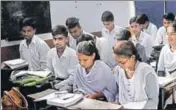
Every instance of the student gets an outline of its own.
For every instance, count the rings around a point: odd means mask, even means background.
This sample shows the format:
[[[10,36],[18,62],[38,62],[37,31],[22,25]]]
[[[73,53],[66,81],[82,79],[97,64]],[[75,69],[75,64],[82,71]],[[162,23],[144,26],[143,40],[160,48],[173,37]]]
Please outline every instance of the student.
[[[123,30],[121,31],[120,32],[119,37],[117,39],[117,43],[121,42],[122,41],[126,41],[130,40],[131,36],[132,36],[130,31],[128,30]],[[146,53],[145,55],[145,50],[144,46],[140,45],[142,44],[137,43],[136,46],[137,51],[143,63],[144,62],[148,63],[147,60]]]
[[[66,80],[70,80],[68,79],[74,75],[75,68],[76,70],[76,65],[78,64],[78,60],[76,55],[76,51],[73,49],[67,46],[68,36],[68,32],[65,26],[61,25],[57,25],[52,29],[53,43],[55,46],[55,47],[51,49],[48,53],[47,58],[47,64],[48,70],[52,71],[57,79],[58,81],[59,79],[58,83],[59,82]],[[57,83],[59,84],[54,85],[56,89],[61,89],[60,86],[61,84]]]
[[[140,62],[140,59],[136,49],[134,45],[131,41],[124,41],[120,43],[119,43],[114,46],[114,56],[119,66],[116,67],[114,71],[115,78],[119,88],[118,87],[119,92],[117,96],[117,101],[125,107],[123,108],[134,109],[157,109],[158,102],[159,88],[157,76],[153,68],[147,64],[142,62]],[[132,106],[127,106],[130,105]]]
[[[113,43],[114,45],[116,41],[116,37],[117,38],[120,31],[124,29],[125,29],[125,28],[118,26],[114,24],[114,16],[112,12],[108,11],[104,11],[101,17],[101,20],[104,26],[104,28],[102,30],[102,37],[106,37],[110,40],[108,41]]]
[[[153,41],[154,41],[155,41],[157,32],[157,26],[151,22],[150,23],[148,16],[146,14],[143,14],[139,15],[139,23],[141,24],[142,28],[143,31],[153,37]],[[154,43],[156,42],[154,42],[152,42]]]
[[[151,56],[151,54],[153,50],[152,45],[153,47],[153,42],[152,44],[153,40],[152,42],[153,39],[150,35],[142,31],[141,27],[139,23],[139,16],[136,16],[130,19],[130,27],[131,31],[135,34],[131,37],[131,41],[134,43],[135,47],[137,43],[141,44],[145,49],[147,60],[149,60]]]
[[[161,76],[166,76],[172,74],[176,74],[176,23],[169,25],[167,29],[168,37],[168,44],[165,45],[162,49],[160,53],[160,55],[158,63],[158,75]],[[165,74],[168,73],[170,74]]]
[[[167,40],[167,29],[168,25],[172,23],[174,21],[175,17],[175,15],[174,14],[170,12],[171,13],[168,13],[164,15],[163,16],[163,26],[159,28],[157,34],[156,38],[155,45],[164,45],[168,43]]]
[[[101,60],[104,61],[112,70],[116,65],[116,64],[115,60],[113,56],[113,52],[112,47],[115,45],[116,41],[117,38],[121,30],[126,29],[115,25],[114,22],[114,17],[113,13],[109,11],[105,11],[105,13],[104,11],[101,17],[101,20],[104,26],[104,28],[102,30],[102,36],[101,38],[97,38],[96,43],[97,47],[99,51]]]
[[[83,34],[82,36],[77,39],[77,41],[76,45],[80,44],[79,43],[79,42],[92,40],[92,41],[96,42],[96,39],[93,39],[96,37],[95,35],[94,38],[91,36],[93,35],[87,34]]]
[[[21,34],[24,39],[25,40],[21,41],[19,49],[20,55],[21,58],[25,60],[29,63],[29,70],[35,71],[42,70],[46,69],[47,65],[47,54],[46,54],[49,50],[50,49],[48,45],[41,39],[39,37],[35,35],[36,29],[36,21],[32,18],[26,18],[22,20],[20,25],[21,29]]]
[[[111,70],[104,62],[100,61],[100,57],[97,49],[94,42],[92,41],[83,41],[79,43],[77,47],[77,55],[79,60],[79,64],[77,67],[77,72],[74,78],[74,84],[73,89],[75,93],[81,93],[87,97],[88,98],[95,99],[104,97],[109,101],[113,102],[115,99],[116,92],[117,92],[115,80],[114,78]]]
[[[71,17],[67,19],[66,22],[67,29],[69,30],[69,35],[70,33],[69,38],[69,46],[74,49],[76,50],[77,39],[81,37],[82,37],[83,34],[88,34],[93,37],[93,35],[83,30],[79,22],[79,19],[75,17]]]
[[[116,64],[115,60],[113,56],[113,52],[112,47],[113,47],[112,43],[111,43],[106,39],[108,38],[102,37],[101,38],[97,38],[96,41],[96,45],[100,55],[100,59],[105,63],[113,70],[113,69],[116,65]]]

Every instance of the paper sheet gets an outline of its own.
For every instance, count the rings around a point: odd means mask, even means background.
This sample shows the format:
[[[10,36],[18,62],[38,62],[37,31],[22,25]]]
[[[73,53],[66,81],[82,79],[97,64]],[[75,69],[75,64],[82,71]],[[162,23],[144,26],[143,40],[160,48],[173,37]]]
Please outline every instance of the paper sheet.
[[[142,101],[138,102],[130,102],[126,104],[123,104],[123,107],[129,109],[143,109],[145,106],[147,102],[148,101]]]

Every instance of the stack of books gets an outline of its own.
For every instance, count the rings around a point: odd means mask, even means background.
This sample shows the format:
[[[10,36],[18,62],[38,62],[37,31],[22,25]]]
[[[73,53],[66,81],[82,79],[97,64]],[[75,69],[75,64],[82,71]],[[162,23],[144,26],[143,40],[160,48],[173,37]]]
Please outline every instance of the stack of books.
[[[3,63],[11,69],[19,69],[25,67],[29,66],[28,65],[28,62],[22,59],[16,59],[12,60],[4,61]]]

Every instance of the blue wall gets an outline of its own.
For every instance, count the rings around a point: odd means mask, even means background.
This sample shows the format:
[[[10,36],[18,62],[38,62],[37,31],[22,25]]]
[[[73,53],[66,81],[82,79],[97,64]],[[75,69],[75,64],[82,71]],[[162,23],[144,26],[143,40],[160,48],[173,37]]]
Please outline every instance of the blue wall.
[[[166,4],[166,13],[171,12],[173,12],[176,16],[176,1],[167,1]]]
[[[157,25],[157,27],[163,26],[162,25],[162,17],[164,13],[164,2],[162,1],[135,1],[136,15],[144,13],[148,16],[150,21]]]

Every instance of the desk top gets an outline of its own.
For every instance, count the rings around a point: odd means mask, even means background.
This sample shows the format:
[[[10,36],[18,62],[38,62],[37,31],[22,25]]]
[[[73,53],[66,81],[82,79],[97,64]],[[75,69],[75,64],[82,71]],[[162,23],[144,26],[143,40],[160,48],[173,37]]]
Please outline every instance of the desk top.
[[[116,104],[115,104],[108,102],[100,101],[92,99],[84,98],[84,99],[75,104],[66,108],[71,109],[119,109],[123,106]]]
[[[83,99],[76,103],[76,104],[66,107],[66,108],[71,109],[79,109],[77,108],[84,109],[119,109],[123,106],[120,105],[108,102],[101,101],[92,99],[84,98]],[[28,97],[33,98],[31,99],[35,100],[42,97],[50,94],[54,92],[56,92],[56,90],[51,89],[47,89],[47,90],[34,94],[28,95]]]

